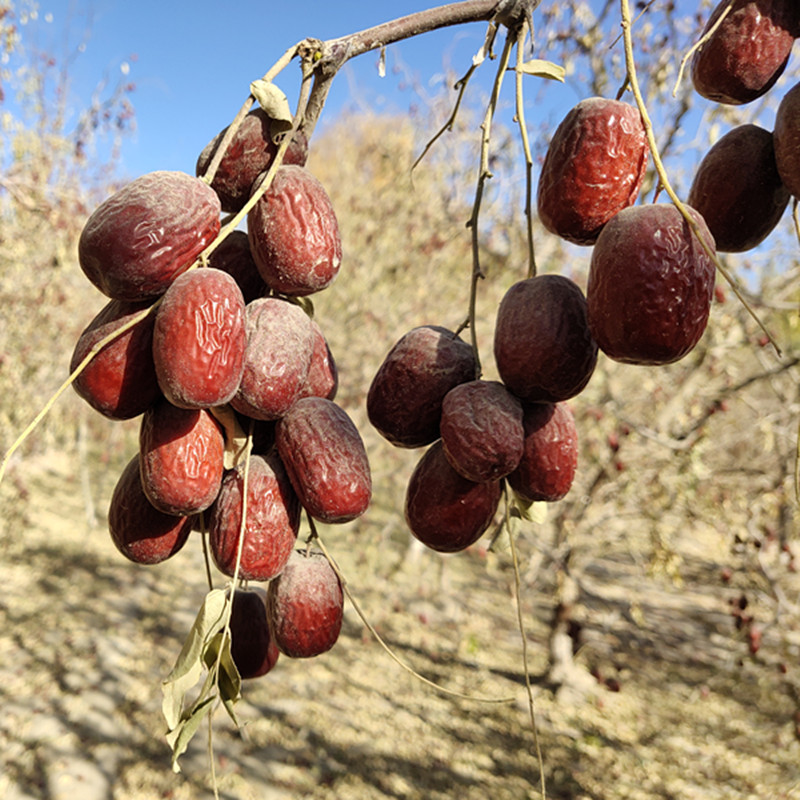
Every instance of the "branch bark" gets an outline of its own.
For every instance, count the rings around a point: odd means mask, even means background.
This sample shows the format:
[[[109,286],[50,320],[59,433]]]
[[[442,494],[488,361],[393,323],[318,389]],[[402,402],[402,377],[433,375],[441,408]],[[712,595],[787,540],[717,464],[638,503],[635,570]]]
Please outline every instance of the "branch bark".
[[[313,64],[315,79],[302,127],[309,139],[324,106],[332,80],[345,63],[355,57],[400,41],[442,28],[479,21],[489,21],[496,25],[503,24],[511,28],[531,18],[533,12],[542,0],[464,0],[415,13],[340,38],[324,41],[308,39],[301,55]]]

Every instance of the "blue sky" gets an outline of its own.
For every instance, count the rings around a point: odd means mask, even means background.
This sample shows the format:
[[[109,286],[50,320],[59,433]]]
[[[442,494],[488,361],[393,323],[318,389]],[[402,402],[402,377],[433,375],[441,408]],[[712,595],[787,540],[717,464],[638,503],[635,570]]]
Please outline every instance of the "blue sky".
[[[193,173],[197,154],[218,131],[228,124],[248,94],[250,81],[261,76],[288,47],[308,35],[326,39],[349,33],[437,4],[419,0],[398,0],[392,3],[365,3],[354,0],[307,0],[302,4],[240,0],[228,3],[195,0],[190,4],[149,0],[40,0],[38,12],[22,29],[25,43],[54,53],[61,63],[70,49],[83,42],[85,46],[69,64],[72,102],[85,103],[99,80],[130,80],[137,86],[131,97],[136,112],[137,130],[123,145],[123,167],[130,177],[157,169],[178,169]],[[414,99],[393,67],[402,66],[424,83],[441,75],[443,60],[450,60],[459,73],[466,69],[482,42],[484,23],[424,35],[391,47],[387,54],[387,76],[381,80],[377,73],[377,54],[368,54],[352,61],[337,77],[322,120],[359,97],[377,110],[405,110]],[[279,81],[293,103],[299,81],[297,66],[290,66]]]
[[[127,178],[158,169],[175,169],[193,173],[197,155],[214,135],[229,123],[248,95],[250,82],[262,75],[287,48],[304,37],[333,38],[435,5],[443,0],[400,0],[366,3],[361,0],[306,0],[302,3],[232,0],[228,3],[194,0],[190,3],[161,0],[37,0],[38,12],[21,28],[24,46],[54,54],[59,65],[68,64],[72,108],[84,108],[99,81],[131,81],[137,86],[131,97],[136,113],[137,131],[122,143],[122,169]],[[426,34],[388,47],[386,78],[378,77],[376,52],[351,60],[336,78],[322,121],[323,125],[345,106],[359,103],[379,111],[405,111],[419,99],[408,86],[408,74],[429,90],[440,84],[445,63],[461,76],[482,44],[486,23],[475,23]],[[536,103],[536,114],[528,112],[529,130],[534,118],[555,124],[579,98],[577,86],[552,84],[545,103]],[[299,82],[299,69],[292,63],[278,80],[293,104]],[[493,64],[485,64],[473,82],[488,88],[494,73]],[[678,13],[698,13],[699,0],[677,0]],[[687,122],[687,137],[690,142],[699,122],[699,111]],[[19,10],[36,0],[14,0]],[[5,107],[13,107],[13,98],[6,98]],[[595,8],[604,0],[590,0]]]

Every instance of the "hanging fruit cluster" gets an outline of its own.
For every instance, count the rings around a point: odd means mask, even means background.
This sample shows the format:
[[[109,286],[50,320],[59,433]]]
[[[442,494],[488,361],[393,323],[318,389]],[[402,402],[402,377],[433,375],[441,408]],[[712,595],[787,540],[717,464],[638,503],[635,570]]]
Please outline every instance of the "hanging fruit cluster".
[[[320,553],[296,546],[302,511],[323,523],[346,523],[365,513],[371,497],[371,474],[363,442],[349,415],[335,401],[339,373],[321,327],[299,299],[329,287],[339,271],[342,255],[337,219],[324,187],[305,167],[307,144],[301,132],[291,143],[271,182],[247,215],[247,233],[235,229],[219,242],[222,212],[238,212],[258,189],[279,150],[271,134],[269,117],[260,109],[246,115],[211,182],[179,172],[155,172],[136,179],[97,208],[86,223],[79,242],[79,262],[88,279],[110,299],[79,337],[72,358],[72,371],[93,354],[72,385],[95,410],[115,421],[141,416],[139,449],[119,478],[109,506],[109,531],[119,551],[134,562],[154,565],[178,553],[194,529],[206,532],[213,564],[225,576],[269,584],[266,592],[236,590],[230,616],[232,652],[243,677],[266,673],[281,652],[294,657],[310,657],[331,648],[340,632],[343,597],[337,573]],[[225,131],[198,158],[197,175],[202,176]]]

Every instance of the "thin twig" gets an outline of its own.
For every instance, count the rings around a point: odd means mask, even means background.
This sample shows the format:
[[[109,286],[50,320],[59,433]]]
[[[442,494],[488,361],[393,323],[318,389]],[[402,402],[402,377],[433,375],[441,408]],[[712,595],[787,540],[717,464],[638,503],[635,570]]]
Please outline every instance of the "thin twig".
[[[370,633],[378,643],[399,666],[418,680],[439,692],[462,699],[481,703],[506,704],[515,702],[513,697],[494,698],[475,695],[471,695],[447,688],[423,676],[412,667],[403,661],[388,645],[369,621],[349,588],[348,584],[341,570],[322,540],[311,516],[307,515],[311,531],[309,542],[313,541],[317,544],[336,574],[342,586],[343,591],[359,617]]]
[[[512,528],[507,486],[504,486],[505,516],[505,525],[510,544],[512,558],[515,586],[515,599],[517,614],[517,619],[521,638],[523,666],[528,703],[536,753],[540,775],[540,788],[542,800],[546,800],[546,782],[543,756],[539,739],[534,700],[531,682],[528,658],[527,638],[522,611],[520,570],[515,538]]]
[[[485,183],[492,175],[489,166],[489,151],[493,118],[496,111],[504,74],[508,68],[511,49],[514,43],[513,35],[510,30],[507,35],[485,116],[481,128],[482,132],[480,161],[478,179],[471,216],[466,225],[471,231],[473,265],[470,290],[469,313],[471,341],[476,363],[476,377],[480,377],[481,373],[480,357],[477,339],[476,322],[477,285],[485,276],[480,265],[479,217]]]
[[[467,72],[463,77],[456,82],[454,88],[458,90],[458,94],[452,111],[447,121],[427,143],[421,153],[413,163],[411,167],[412,172],[424,158],[436,142],[443,134],[452,130],[459,111],[466,88],[471,77],[477,68],[478,64],[472,64]]]
[[[46,416],[61,396],[74,382],[100,351],[144,319],[160,301],[157,301],[154,305],[141,310],[120,327],[103,338],[94,345],[83,359],[75,368],[44,405],[9,448],[0,464],[0,483],[2,481],[8,466],[13,455]]]

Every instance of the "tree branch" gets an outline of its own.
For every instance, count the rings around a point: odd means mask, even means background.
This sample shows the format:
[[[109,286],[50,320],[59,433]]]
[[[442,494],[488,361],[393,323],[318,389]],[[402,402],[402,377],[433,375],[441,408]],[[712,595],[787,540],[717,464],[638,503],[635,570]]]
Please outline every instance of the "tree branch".
[[[333,78],[345,63],[352,58],[393,43],[446,27],[478,21],[491,21],[513,27],[530,18],[541,0],[463,0],[458,2],[418,12],[342,37],[326,41],[307,39],[306,57],[310,58],[314,68],[315,80],[302,126],[305,133],[310,138],[323,107]]]

